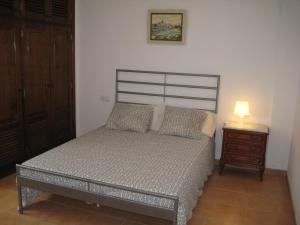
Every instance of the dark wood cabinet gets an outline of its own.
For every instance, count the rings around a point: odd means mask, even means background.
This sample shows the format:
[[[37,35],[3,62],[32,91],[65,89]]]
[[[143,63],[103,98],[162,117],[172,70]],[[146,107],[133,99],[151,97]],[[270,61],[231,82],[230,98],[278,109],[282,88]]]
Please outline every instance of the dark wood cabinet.
[[[53,27],[51,33],[52,40],[51,75],[51,80],[50,84],[51,90],[51,122],[52,126],[51,133],[51,140],[52,146],[56,146],[71,139],[72,137],[72,111],[73,105],[72,106],[73,97],[72,99],[73,94],[72,89],[74,84],[72,77],[72,43],[71,41],[72,37],[71,30],[69,29],[58,27]]]
[[[36,19],[41,21],[45,20],[46,22],[47,18],[47,1],[45,0],[22,0],[21,3],[21,15],[27,19]]]
[[[51,6],[49,7],[50,9],[51,18],[52,22],[54,22],[64,24],[73,24],[74,16],[73,10],[72,10],[74,7],[74,1],[62,0],[51,0]]]
[[[18,19],[29,21],[33,21],[46,23],[50,23],[58,25],[72,25],[74,22],[74,0],[0,0],[0,16],[13,16]]]
[[[268,134],[269,132],[267,127],[262,125],[246,124],[231,123],[227,123],[223,128],[223,132],[222,155],[220,161],[220,173],[221,175],[226,164],[234,165],[240,167],[254,168],[260,170],[260,179],[263,180],[263,175],[265,168],[265,158],[267,142]]]
[[[29,157],[36,155],[48,149],[48,131],[50,130],[49,123],[49,102],[50,92],[49,88],[50,80],[50,35],[48,26],[26,24],[22,30],[22,69],[24,84],[24,107],[25,135],[26,152]]]
[[[8,1],[0,0],[0,167],[12,162],[18,162],[44,152],[75,137],[75,115],[74,70],[74,26],[73,22],[74,6],[74,1],[70,0],[12,0]]]
[[[21,18],[33,21],[47,22],[47,23],[67,25],[72,25],[73,21],[74,13],[74,0],[19,0],[19,3],[16,3],[18,9],[19,9]]]
[[[19,44],[18,28],[14,23],[7,21],[3,21],[0,24],[0,165],[5,164],[13,160],[17,160],[23,157],[23,139],[22,120],[21,89],[20,62],[19,53],[20,53]]]

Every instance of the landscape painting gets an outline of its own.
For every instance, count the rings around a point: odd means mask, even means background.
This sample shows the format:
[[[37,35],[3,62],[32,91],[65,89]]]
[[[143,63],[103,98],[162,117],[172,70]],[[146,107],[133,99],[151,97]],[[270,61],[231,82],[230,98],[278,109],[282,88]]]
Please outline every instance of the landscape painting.
[[[179,43],[183,43],[184,39],[184,12],[182,11],[151,11],[153,10],[149,11],[150,24],[149,31],[149,38],[150,42],[158,42]]]

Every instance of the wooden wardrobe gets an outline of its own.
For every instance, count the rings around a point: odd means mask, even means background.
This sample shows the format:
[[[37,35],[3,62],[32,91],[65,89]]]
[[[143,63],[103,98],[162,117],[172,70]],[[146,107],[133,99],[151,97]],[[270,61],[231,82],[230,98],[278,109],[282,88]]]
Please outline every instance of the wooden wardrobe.
[[[0,167],[25,160],[44,152],[75,137],[75,118],[74,61],[74,0],[0,0]]]

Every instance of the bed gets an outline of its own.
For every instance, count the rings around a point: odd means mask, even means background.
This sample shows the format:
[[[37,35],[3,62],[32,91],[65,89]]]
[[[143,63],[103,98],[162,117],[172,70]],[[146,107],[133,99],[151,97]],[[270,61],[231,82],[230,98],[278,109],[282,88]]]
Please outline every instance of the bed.
[[[47,192],[115,208],[173,221],[173,224],[185,225],[192,215],[192,210],[195,206],[198,198],[201,194],[206,180],[213,170],[214,160],[214,138],[203,135],[196,139],[175,136],[163,135],[156,131],[141,133],[129,131],[109,129],[105,127],[101,127],[89,133],[40,155],[17,166],[17,182],[19,197],[19,211],[22,215],[24,207],[33,204],[36,198],[43,192]],[[180,106],[188,104],[194,107],[216,112],[220,77],[216,75],[190,74],[126,70],[117,70],[116,83],[116,102],[142,104],[152,104],[163,103],[175,105],[179,102]],[[192,83],[188,84],[187,80]]]

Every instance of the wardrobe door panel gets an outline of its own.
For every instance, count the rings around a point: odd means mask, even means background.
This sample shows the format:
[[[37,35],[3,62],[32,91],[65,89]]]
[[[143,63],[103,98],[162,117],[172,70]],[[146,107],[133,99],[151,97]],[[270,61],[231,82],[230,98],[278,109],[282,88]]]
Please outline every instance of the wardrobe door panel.
[[[71,47],[70,30],[67,28],[62,28],[56,27],[52,29],[52,41],[53,47],[52,51],[51,78],[51,84],[52,89],[51,96],[51,117],[52,121],[51,125],[52,141],[52,146],[56,146],[67,141],[71,139],[71,117],[72,113],[71,94],[71,55],[72,51]]]
[[[22,114],[20,94],[20,73],[19,69],[20,67],[18,54],[19,50],[19,46],[18,31],[14,23],[4,22],[0,22],[0,166],[19,160],[23,157],[22,143],[23,145],[22,136],[23,136],[22,129]]]
[[[48,134],[49,98],[49,87],[50,65],[50,53],[49,49],[50,45],[50,41],[48,28],[44,26],[42,27],[31,25],[27,25],[23,31],[22,53],[23,59],[23,67],[25,91],[25,129],[26,137],[25,139],[26,151],[29,157],[31,157],[41,153],[48,149]]]

